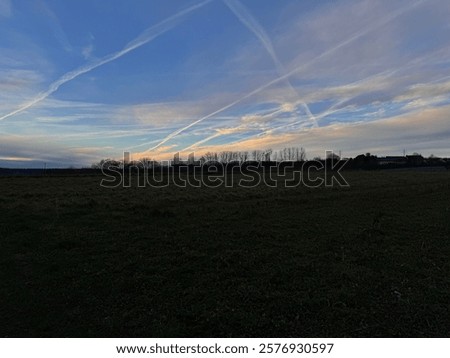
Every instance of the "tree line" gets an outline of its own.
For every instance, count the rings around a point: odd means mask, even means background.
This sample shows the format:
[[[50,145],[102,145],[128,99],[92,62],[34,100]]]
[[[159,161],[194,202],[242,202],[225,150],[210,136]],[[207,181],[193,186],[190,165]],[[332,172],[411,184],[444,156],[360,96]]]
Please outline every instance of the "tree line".
[[[306,150],[302,147],[287,147],[282,149],[274,151],[271,149],[247,151],[232,151],[210,152],[205,153],[204,155],[200,157],[200,162],[219,162],[224,163],[241,162],[254,161],[258,162],[265,161],[306,161]]]
[[[255,162],[274,161],[280,162],[283,161],[291,161],[300,162],[306,160],[306,150],[302,147],[287,147],[279,150],[265,149],[267,150],[239,151],[234,151],[206,152],[201,157],[196,160],[193,153],[189,156],[187,160],[181,160],[177,152],[174,157],[170,164],[195,164],[214,163],[214,162],[226,164],[233,163]],[[92,168],[99,169],[107,165],[115,166],[134,165],[143,166],[148,168],[160,166],[166,164],[167,162],[158,161],[151,158],[143,158],[137,161],[129,161],[125,159],[121,160],[112,159],[108,158],[92,164]]]
[[[287,147],[279,150],[265,149],[267,150],[206,152],[203,155],[196,159],[193,152],[188,156],[187,160],[181,160],[178,152],[171,161],[159,161],[149,158],[143,158],[136,161],[131,161],[125,154],[123,160],[107,159],[103,159],[95,163],[90,167],[94,169],[99,169],[111,166],[114,167],[135,167],[152,168],[175,165],[197,165],[212,164],[216,163],[238,165],[246,163],[290,162],[299,163],[307,161],[305,148],[301,147]],[[427,159],[418,153],[411,155],[388,157],[378,157],[369,153],[359,155],[353,158],[348,158],[341,160],[340,156],[333,152],[329,151],[323,160],[321,157],[314,157],[311,162],[320,162],[324,163],[325,161],[340,162],[347,169],[370,169],[425,166],[437,166],[450,168],[450,158],[440,158],[431,154]]]

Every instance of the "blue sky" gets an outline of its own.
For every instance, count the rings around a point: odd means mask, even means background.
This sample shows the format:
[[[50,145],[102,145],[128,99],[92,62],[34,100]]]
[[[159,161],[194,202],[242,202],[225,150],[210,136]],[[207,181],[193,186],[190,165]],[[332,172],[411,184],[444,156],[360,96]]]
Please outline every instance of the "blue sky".
[[[207,151],[277,149],[287,146],[303,146],[310,158],[324,154],[325,150],[341,151],[345,157],[367,152],[383,155],[417,152],[445,156],[450,156],[450,5],[448,0],[347,1],[245,0],[131,0],[125,1],[81,0],[0,0],[0,167],[87,166],[102,158],[121,158],[123,151],[130,151],[135,159],[142,157],[169,159],[178,151],[185,155],[194,150],[199,156]]]

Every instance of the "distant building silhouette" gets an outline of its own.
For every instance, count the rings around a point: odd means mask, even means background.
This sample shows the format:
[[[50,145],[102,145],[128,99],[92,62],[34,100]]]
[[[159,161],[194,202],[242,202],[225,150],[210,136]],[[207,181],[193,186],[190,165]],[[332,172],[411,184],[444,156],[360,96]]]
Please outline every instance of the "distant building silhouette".
[[[188,160],[187,164],[190,165],[194,165],[195,163],[195,157],[194,153],[190,153],[188,157]]]
[[[130,153],[128,152],[124,152],[124,158],[123,163],[124,165],[128,165],[130,162]]]
[[[424,159],[422,155],[418,154],[414,154],[412,155],[408,155],[406,156],[408,164],[415,166],[419,166],[423,164],[424,163]]]
[[[381,157],[377,158],[378,165],[405,165],[408,163],[408,159],[406,157],[402,156],[387,156],[385,157]]]
[[[173,165],[179,165],[180,163],[180,156],[179,152],[178,152],[174,154]]]

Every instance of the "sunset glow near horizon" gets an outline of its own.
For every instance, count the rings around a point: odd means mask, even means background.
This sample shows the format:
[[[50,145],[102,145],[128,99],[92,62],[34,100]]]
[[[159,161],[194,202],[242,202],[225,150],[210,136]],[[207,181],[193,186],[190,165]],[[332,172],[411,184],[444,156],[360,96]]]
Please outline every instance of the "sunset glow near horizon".
[[[417,152],[425,155],[450,156],[450,2],[446,0],[351,1],[241,0],[155,0],[151,1],[55,0],[20,1],[0,0],[0,167],[50,167],[87,166],[103,158],[121,158],[124,151],[131,152],[133,158],[169,159],[177,152],[186,157],[192,151],[199,156],[208,151],[272,149],[295,146],[306,148],[307,158],[323,155],[326,150],[341,151],[345,157],[370,152],[381,156]]]

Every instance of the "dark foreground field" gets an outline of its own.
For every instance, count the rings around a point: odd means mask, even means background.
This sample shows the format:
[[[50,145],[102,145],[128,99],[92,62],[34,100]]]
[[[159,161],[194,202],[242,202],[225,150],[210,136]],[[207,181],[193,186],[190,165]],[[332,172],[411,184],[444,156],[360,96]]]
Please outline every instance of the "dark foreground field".
[[[0,178],[0,336],[41,337],[67,336],[108,337],[146,336],[161,337],[252,337],[287,337],[291,336],[348,337],[382,336],[387,337],[445,337],[450,333],[450,172],[346,172],[351,188],[222,188],[106,189],[98,187],[101,177],[30,177]]]

